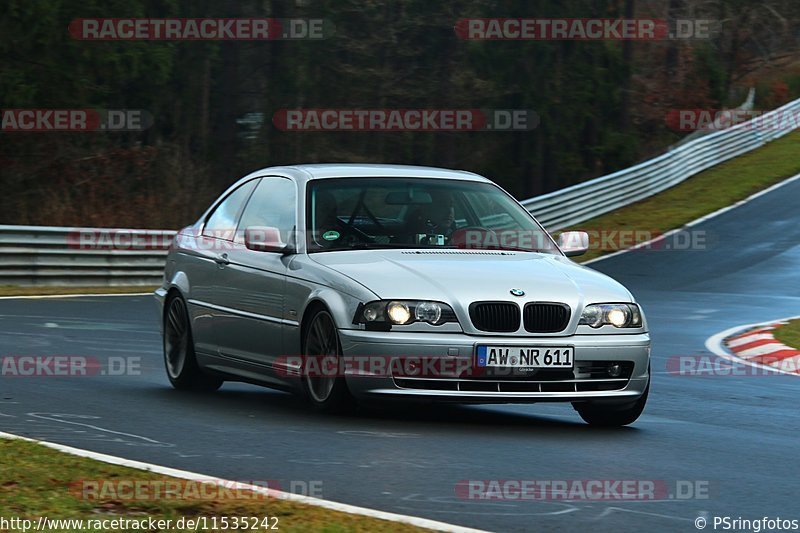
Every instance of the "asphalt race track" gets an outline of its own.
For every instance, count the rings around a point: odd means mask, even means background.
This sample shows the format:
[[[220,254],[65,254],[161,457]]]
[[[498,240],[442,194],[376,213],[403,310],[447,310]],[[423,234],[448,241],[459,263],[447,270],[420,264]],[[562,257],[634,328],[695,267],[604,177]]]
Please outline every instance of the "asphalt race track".
[[[669,239],[658,250],[628,252],[592,265],[626,283],[646,310],[653,337],[653,381],[649,404],[642,418],[630,428],[597,431],[584,424],[569,405],[413,407],[364,408],[352,416],[334,417],[311,413],[300,400],[279,392],[238,384],[226,384],[219,392],[203,396],[172,391],[164,374],[155,305],[149,296],[48,299],[10,299],[0,301],[0,355],[69,355],[141,358],[141,375],[74,377],[0,377],[0,430],[152,463],[238,480],[277,480],[288,490],[292,481],[320,481],[326,499],[496,531],[516,531],[590,528],[594,531],[655,530],[695,531],[695,518],[721,516],[759,519],[765,516],[800,519],[797,502],[800,413],[797,408],[800,378],[792,376],[675,376],[666,371],[669,358],[707,354],[703,344],[709,336],[733,326],[800,314],[800,179],[692,228],[705,234],[707,250],[675,250],[679,243]],[[564,502],[560,501],[477,501],[458,498],[453,488],[460,480],[643,480],[708,482],[708,499],[665,498],[659,501]]]

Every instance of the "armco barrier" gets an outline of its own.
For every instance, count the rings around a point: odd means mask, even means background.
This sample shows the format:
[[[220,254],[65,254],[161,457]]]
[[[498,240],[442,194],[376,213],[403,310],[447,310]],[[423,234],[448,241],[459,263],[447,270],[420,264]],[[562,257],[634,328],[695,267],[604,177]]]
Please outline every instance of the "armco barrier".
[[[675,185],[704,170],[757,148],[792,131],[796,116],[800,116],[800,100],[796,100],[753,120],[703,136],[678,146],[662,155],[629,168],[521,202],[548,230],[552,231],[568,227],[646,198]]]
[[[0,226],[0,285],[31,286],[103,286],[126,285],[158,285],[163,275],[164,263],[169,241],[176,231],[163,230],[110,229],[26,226]],[[81,236],[98,237],[96,245],[80,242]],[[110,237],[116,239],[116,243],[104,243],[102,239]]]
[[[0,285],[35,286],[82,286],[157,285],[161,281],[168,242],[176,233],[170,230],[107,229],[0,225]],[[651,196],[713,166],[750,151],[790,132],[792,128],[778,126],[791,122],[786,118],[800,113],[800,99],[758,118],[758,126],[752,121],[690,140],[655,158],[626,169],[522,202],[546,228],[552,231],[567,227]],[[113,235],[122,242],[122,246],[104,248],[102,241],[96,246],[81,246],[78,235]]]

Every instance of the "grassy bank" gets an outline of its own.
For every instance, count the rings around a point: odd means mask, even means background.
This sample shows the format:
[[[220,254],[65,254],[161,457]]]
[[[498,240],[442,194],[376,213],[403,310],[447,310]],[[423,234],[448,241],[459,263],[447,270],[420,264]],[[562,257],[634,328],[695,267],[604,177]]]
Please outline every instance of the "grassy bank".
[[[649,198],[566,229],[589,231],[591,235],[615,231],[642,230],[642,238],[636,240],[636,231],[631,232],[633,244],[646,240],[645,235],[656,236],[741,200],[782,180],[800,173],[800,132],[794,132],[759,149],[702,172],[678,185]],[[590,252],[578,259],[583,262],[616,251],[616,249],[597,249],[597,243],[593,243]]]
[[[125,286],[103,287],[99,286],[93,287],[40,287],[0,286],[0,296],[20,296],[53,295],[88,294],[120,294],[143,293],[151,293],[158,287],[154,286]]]
[[[780,327],[775,329],[773,332],[774,337],[785,345],[798,349],[800,349],[800,319],[795,319]]]
[[[395,522],[390,522],[262,496],[248,491],[216,491],[213,495],[224,494],[225,498],[211,499],[198,491],[198,497],[185,496],[189,491],[180,491],[180,498],[132,498],[122,488],[124,482],[136,481],[158,487],[154,482],[180,481],[156,474],[108,464],[67,454],[28,441],[0,439],[0,515],[7,520],[15,518],[38,520],[42,516],[52,519],[69,519],[100,520],[120,518],[153,519],[171,519],[174,525],[180,518],[217,517],[231,517],[229,527],[208,528],[203,531],[232,531],[233,517],[270,517],[269,525],[276,525],[275,530],[290,532],[313,531],[342,532],[407,532],[427,530]],[[86,486],[99,481],[120,489],[86,492]],[[47,531],[73,531],[69,528],[48,527]],[[261,524],[252,531],[269,531]],[[119,531],[136,530],[110,528],[102,531]],[[186,528],[173,528],[168,531],[194,530]],[[135,494],[146,494],[143,489]]]

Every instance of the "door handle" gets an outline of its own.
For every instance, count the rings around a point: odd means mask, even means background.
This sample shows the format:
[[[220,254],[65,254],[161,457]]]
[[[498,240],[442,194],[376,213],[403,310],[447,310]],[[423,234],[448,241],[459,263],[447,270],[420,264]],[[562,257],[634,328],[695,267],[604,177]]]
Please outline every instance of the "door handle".
[[[217,264],[221,266],[227,265],[231,262],[228,258],[228,254],[226,253],[215,255],[214,260]]]

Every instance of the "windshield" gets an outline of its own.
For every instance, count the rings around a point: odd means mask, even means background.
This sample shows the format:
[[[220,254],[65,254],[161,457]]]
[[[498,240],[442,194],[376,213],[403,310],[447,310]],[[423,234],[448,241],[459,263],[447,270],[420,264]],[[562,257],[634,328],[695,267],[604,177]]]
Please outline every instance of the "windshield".
[[[308,252],[374,248],[435,248],[526,251],[560,254],[553,240],[533,219],[530,214],[499,188],[490,183],[457,180],[408,178],[337,178],[312,181],[308,186],[307,210]]]

